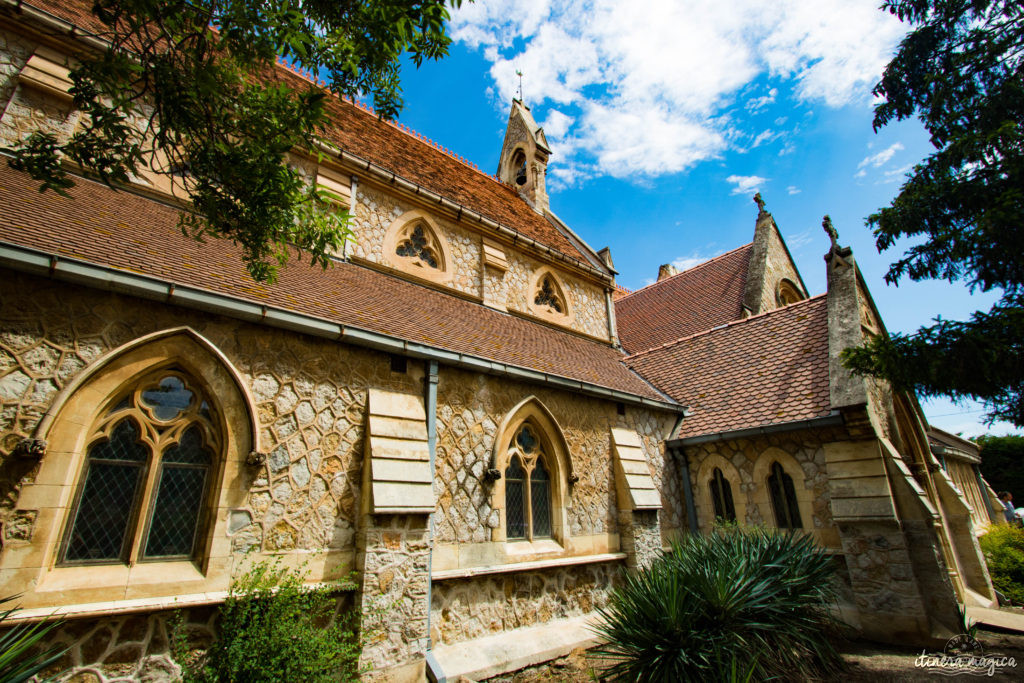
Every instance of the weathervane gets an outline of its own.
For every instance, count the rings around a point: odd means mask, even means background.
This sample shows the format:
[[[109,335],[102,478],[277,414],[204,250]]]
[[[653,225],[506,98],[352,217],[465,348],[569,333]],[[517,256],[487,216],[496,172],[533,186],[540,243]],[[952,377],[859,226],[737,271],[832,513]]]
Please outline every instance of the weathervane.
[[[519,98],[518,98],[521,103],[523,102],[523,98],[522,79],[523,75],[522,71],[516,69],[515,73],[519,78]]]

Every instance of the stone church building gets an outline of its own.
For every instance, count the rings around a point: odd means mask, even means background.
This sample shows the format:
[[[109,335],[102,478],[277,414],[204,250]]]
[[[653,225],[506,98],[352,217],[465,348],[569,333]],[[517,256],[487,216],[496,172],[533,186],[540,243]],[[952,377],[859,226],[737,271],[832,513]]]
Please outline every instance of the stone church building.
[[[314,583],[359,576],[350,598],[378,635],[363,652],[376,677],[398,680],[481,678],[549,659],[593,640],[587,626],[623,572],[645,566],[678,535],[706,532],[718,518],[811,534],[835,558],[844,593],[841,616],[871,638],[910,644],[946,637],[957,627],[957,602],[990,605],[995,595],[975,539],[978,492],[965,493],[928,446],[927,423],[914,397],[849,374],[838,361],[840,350],[886,331],[851,252],[832,238],[826,257],[828,292],[810,297],[773,220],[760,201],[751,243],[631,294],[620,290],[609,250],[596,251],[551,212],[544,179],[551,149],[527,107],[513,101],[497,176],[490,176],[430,142],[346,101],[334,100],[322,160],[296,155],[293,162],[344,199],[356,236],[326,271],[293,259],[274,286],[252,282],[231,242],[191,242],[176,226],[182,204],[161,178],[145,176],[117,192],[82,175],[66,197],[40,192],[30,177],[0,165],[0,596],[20,594],[21,620],[68,619],[57,639],[72,646],[63,663],[82,680],[174,676],[167,620],[184,609],[194,632],[208,633],[233,576],[261,558],[307,569]],[[95,24],[86,2],[0,0],[0,146],[10,146],[39,126],[69,136],[80,122],[67,93],[67,59],[87,47]],[[280,78],[298,85],[303,77],[281,68]]]

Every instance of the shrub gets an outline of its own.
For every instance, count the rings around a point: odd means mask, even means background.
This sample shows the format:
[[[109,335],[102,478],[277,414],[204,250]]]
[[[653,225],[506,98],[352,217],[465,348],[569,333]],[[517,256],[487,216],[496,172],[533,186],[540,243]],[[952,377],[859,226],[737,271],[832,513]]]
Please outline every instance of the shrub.
[[[608,606],[600,610],[602,620],[595,629],[605,642],[597,651],[612,662],[605,673],[613,679],[639,681],[761,680],[773,677],[791,679],[821,676],[838,670],[843,662],[829,639],[837,625],[828,608],[836,600],[830,558],[807,537],[761,530],[716,530],[708,536],[692,535],[672,546],[672,550],[646,570],[626,576],[622,587],[614,590]]]
[[[985,535],[980,537],[979,542],[987,562],[992,581],[996,589],[1015,603],[1024,603],[1024,529],[1014,526],[1001,524],[993,526]]]
[[[360,645],[356,632],[354,615],[339,615],[334,594],[338,587],[307,587],[303,573],[263,562],[233,581],[229,595],[221,610],[217,638],[203,656],[186,668],[186,680],[225,683],[260,681],[301,681],[310,683],[357,680]],[[176,633],[178,656],[182,648],[181,636]]]
[[[20,683],[29,679],[59,660],[67,649],[56,646],[44,646],[45,640],[52,632],[63,624],[62,620],[29,624],[19,624],[9,627],[4,623],[18,610],[14,608],[0,608],[0,628],[4,629],[0,634],[0,680],[4,683]],[[0,605],[14,601],[18,596],[0,597]]]

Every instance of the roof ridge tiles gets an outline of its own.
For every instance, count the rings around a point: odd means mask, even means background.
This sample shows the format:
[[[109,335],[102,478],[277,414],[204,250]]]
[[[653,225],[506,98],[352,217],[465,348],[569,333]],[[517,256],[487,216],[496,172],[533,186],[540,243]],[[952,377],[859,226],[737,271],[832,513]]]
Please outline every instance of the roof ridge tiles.
[[[665,348],[728,328],[736,327],[746,323],[766,317],[776,313],[793,311],[796,307],[801,307],[811,302],[815,302],[826,297],[828,293],[822,293],[794,303],[741,319],[733,321],[691,334],[633,354],[627,355],[623,360],[631,360]]]
[[[690,274],[697,270],[751,246],[754,242],[750,242],[725,252],[724,252],[705,261],[673,275],[632,291],[617,300],[622,301],[635,294],[648,290],[686,274]]]

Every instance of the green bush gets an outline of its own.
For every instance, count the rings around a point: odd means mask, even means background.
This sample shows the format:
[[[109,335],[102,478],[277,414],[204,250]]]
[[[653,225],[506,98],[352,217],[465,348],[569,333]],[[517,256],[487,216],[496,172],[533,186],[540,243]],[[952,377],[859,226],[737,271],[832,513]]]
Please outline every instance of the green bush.
[[[334,594],[338,588],[307,587],[302,573],[263,562],[235,580],[220,615],[217,637],[205,654],[185,668],[185,680],[224,683],[269,681],[316,683],[320,682],[357,680],[360,649],[354,615],[339,615]],[[177,634],[176,654],[182,660],[183,637]]]
[[[30,679],[49,666],[56,663],[67,649],[45,644],[47,637],[63,624],[62,620],[8,626],[6,622],[19,610],[15,608],[0,608],[0,667],[0,683],[21,683]],[[0,605],[12,602],[18,596],[0,597]]]
[[[996,589],[1015,603],[1024,603],[1024,529],[1014,526],[1001,524],[993,526],[985,535],[980,537],[979,542],[986,559],[992,581]]]
[[[606,674],[615,680],[650,681],[762,680],[773,677],[793,679],[821,676],[838,670],[843,662],[829,639],[837,625],[828,608],[836,601],[831,560],[809,537],[758,530],[718,530],[707,536],[690,535],[648,569],[625,577],[622,587],[615,590],[607,607],[600,610],[602,620],[595,630],[605,642],[597,651],[612,662]]]

